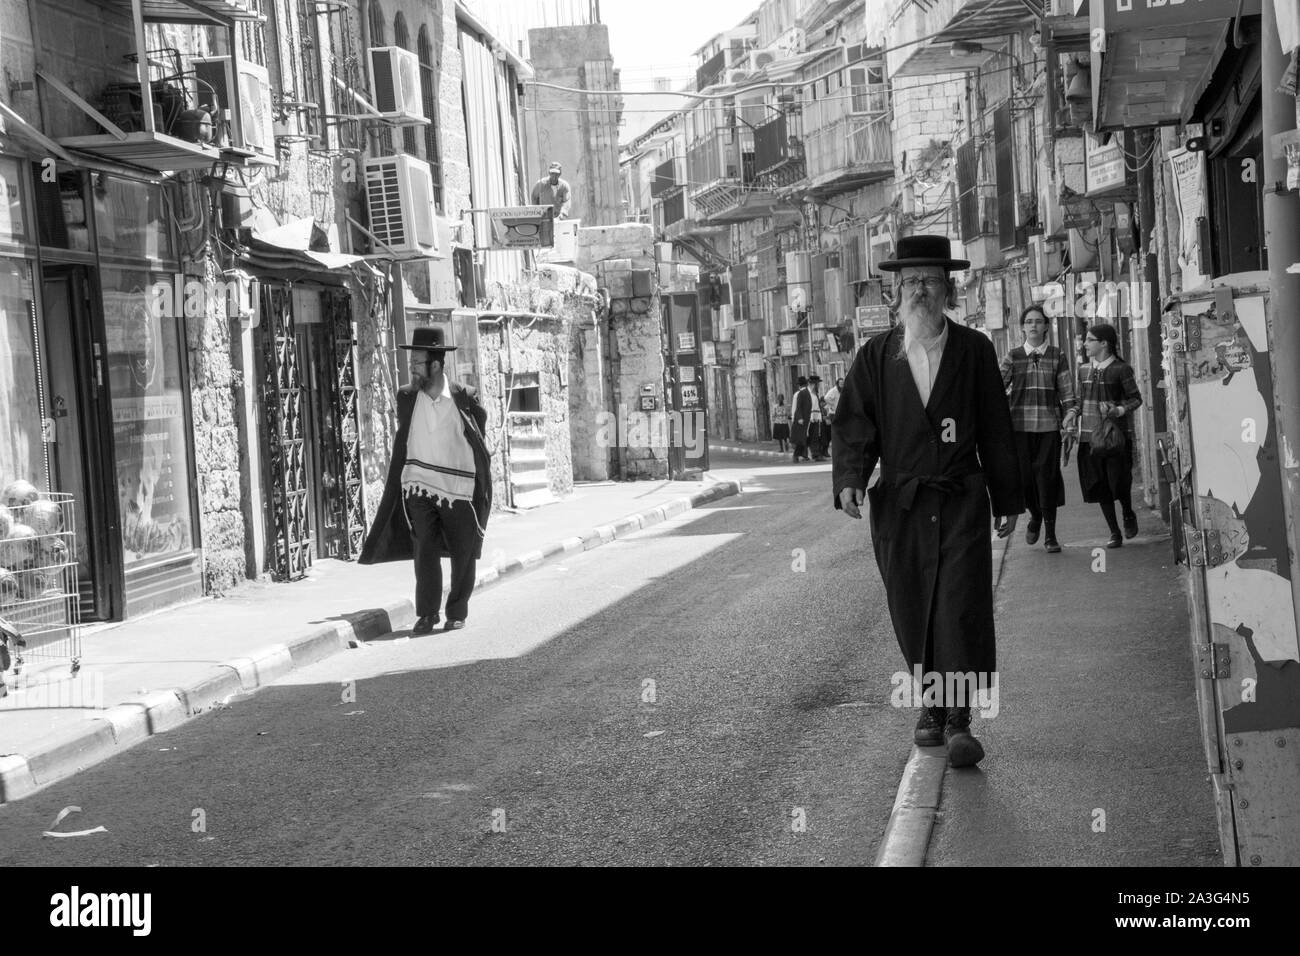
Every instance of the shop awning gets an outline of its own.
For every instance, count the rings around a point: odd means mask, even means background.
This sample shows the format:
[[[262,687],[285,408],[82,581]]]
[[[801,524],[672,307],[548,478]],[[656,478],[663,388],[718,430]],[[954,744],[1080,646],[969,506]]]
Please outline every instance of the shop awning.
[[[248,265],[257,269],[276,272],[295,271],[317,274],[342,271],[354,263],[366,261],[366,256],[310,250],[310,245],[315,224],[313,219],[306,218],[270,228],[254,228],[251,241],[244,256]]]
[[[956,3],[945,3],[919,16],[899,19],[899,24],[909,24],[919,36],[930,34],[929,39],[886,55],[890,75],[894,77],[942,75],[976,70],[993,54],[986,51],[954,58],[950,51],[954,42],[992,39],[995,46],[1008,35],[1021,33],[1028,21],[1044,16],[1042,0],[960,0]],[[890,35],[888,45],[896,48],[908,39],[901,30]],[[956,11],[943,23],[933,22],[945,11],[951,10],[955,5]]]
[[[1137,127],[1187,123],[1221,58],[1234,17],[1261,13],[1261,0],[1202,0],[1197,4],[1165,4],[1155,8],[1133,3],[1128,10],[1111,9],[1109,4],[1095,3],[1090,6],[1092,36],[1104,36],[1104,52],[1092,54],[1090,67],[1094,125],[1097,132]]]
[[[252,20],[261,19],[261,15],[253,7],[249,0],[137,0],[141,9],[143,21],[167,23],[205,23],[224,24],[237,20]],[[109,4],[121,8],[130,16],[134,5],[133,0],[106,0]]]
[[[20,115],[0,100],[0,135],[7,135],[24,147],[24,151],[36,158],[53,155],[69,163],[75,163],[74,158],[58,144],[29,123]]]

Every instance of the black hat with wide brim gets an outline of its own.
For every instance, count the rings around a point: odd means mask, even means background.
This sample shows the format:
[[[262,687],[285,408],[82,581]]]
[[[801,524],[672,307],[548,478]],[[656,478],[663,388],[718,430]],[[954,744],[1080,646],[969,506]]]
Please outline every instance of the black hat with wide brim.
[[[411,344],[398,345],[398,348],[408,350],[419,350],[441,352],[455,351],[458,347],[445,345],[444,329],[432,327],[421,327],[413,330]]]
[[[916,235],[901,238],[898,243],[895,258],[881,262],[878,268],[884,271],[896,272],[907,267],[941,266],[948,270],[968,269],[970,261],[951,258],[951,245],[948,237],[936,235]]]

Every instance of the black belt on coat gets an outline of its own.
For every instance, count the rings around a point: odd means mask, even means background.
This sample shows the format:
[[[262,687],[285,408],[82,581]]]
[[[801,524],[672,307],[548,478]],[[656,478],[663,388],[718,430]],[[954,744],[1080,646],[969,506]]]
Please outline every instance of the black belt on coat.
[[[973,476],[982,475],[981,471],[975,470],[957,473],[946,473],[938,475],[918,474],[882,465],[881,481],[898,488],[899,492],[898,504],[905,511],[910,510],[914,503],[915,497],[921,486],[925,486],[945,495],[954,494],[962,490],[967,479]]]

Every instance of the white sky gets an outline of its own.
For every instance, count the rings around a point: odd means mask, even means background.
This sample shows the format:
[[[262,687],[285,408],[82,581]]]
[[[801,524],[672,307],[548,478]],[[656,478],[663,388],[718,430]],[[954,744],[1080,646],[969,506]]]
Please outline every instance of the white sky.
[[[608,27],[614,67],[619,70],[622,90],[652,92],[654,77],[668,77],[673,89],[680,89],[693,80],[698,61],[693,53],[714,36],[737,25],[760,6],[762,0],[600,0],[601,21]],[[500,38],[515,50],[524,39],[529,27],[578,22],[588,8],[589,0],[466,0],[468,4]],[[681,96],[629,96],[625,98],[624,123],[620,139],[627,141],[685,102]]]
[[[759,7],[761,0],[601,0],[601,20],[608,27],[614,67],[619,69],[623,91],[650,91],[654,76],[670,77],[673,89],[679,89],[693,79],[698,62],[693,53],[717,34],[735,26]],[[626,142],[686,101],[678,96],[626,96],[624,103],[625,124],[620,139]]]

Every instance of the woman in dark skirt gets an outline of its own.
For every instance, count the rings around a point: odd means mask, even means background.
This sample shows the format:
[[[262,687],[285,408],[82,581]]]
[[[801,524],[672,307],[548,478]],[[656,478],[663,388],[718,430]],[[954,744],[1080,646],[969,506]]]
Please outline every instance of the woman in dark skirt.
[[[773,439],[777,441],[781,452],[787,451],[787,444],[790,438],[790,430],[789,426],[790,410],[785,401],[784,395],[778,395],[776,407],[773,412]]]
[[[1084,343],[1090,362],[1080,370],[1081,417],[1077,463],[1083,501],[1099,504],[1110,531],[1107,548],[1121,548],[1124,537],[1133,538],[1138,532],[1137,518],[1131,502],[1133,455],[1133,433],[1132,414],[1143,404],[1132,368],[1118,355],[1116,330],[1110,324],[1095,324],[1088,329]],[[1090,436],[1105,416],[1119,421],[1125,440],[1123,451],[1118,456],[1098,457],[1091,454]],[[1120,502],[1123,520],[1123,536],[1116,515],[1115,500]]]

